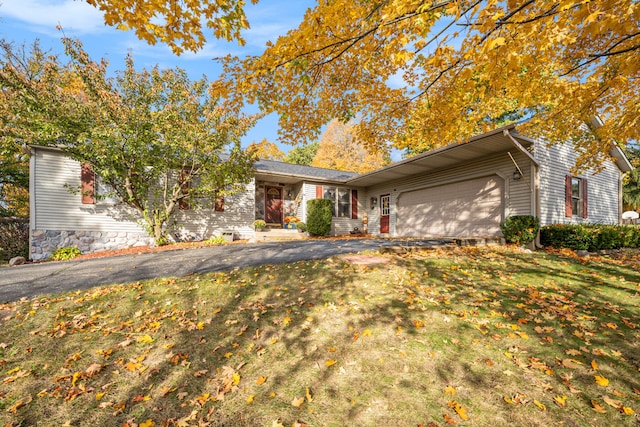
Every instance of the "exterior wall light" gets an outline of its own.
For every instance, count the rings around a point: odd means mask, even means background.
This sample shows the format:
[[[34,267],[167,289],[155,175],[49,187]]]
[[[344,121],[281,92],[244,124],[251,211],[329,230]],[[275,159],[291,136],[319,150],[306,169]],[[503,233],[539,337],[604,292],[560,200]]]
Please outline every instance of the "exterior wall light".
[[[522,175],[519,169],[516,168],[513,173],[513,180],[516,181],[520,180],[522,177]]]

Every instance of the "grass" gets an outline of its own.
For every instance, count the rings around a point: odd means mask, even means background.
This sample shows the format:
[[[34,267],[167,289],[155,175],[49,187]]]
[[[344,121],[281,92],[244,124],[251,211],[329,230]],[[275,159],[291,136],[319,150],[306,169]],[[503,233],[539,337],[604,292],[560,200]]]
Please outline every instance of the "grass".
[[[0,341],[0,424],[7,426],[54,425],[89,426],[293,426],[419,426],[471,425],[476,426],[638,426],[640,407],[640,274],[637,254],[625,260],[577,259],[564,253],[525,253],[507,248],[470,248],[389,256],[390,264],[368,267],[349,264],[339,258],[179,278],[167,278],[0,305],[0,312],[10,316],[2,322]]]

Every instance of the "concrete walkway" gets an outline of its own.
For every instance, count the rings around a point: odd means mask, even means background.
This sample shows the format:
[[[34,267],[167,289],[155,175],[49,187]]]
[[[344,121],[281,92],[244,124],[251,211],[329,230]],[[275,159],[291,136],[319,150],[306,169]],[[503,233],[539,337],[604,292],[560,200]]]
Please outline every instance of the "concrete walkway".
[[[237,267],[287,263],[305,260],[321,259],[341,254],[373,251],[400,246],[405,247],[428,247],[441,246],[444,242],[440,240],[362,239],[326,240],[313,240],[268,242],[165,251],[135,255],[131,255],[74,261],[40,263],[0,269],[0,302],[6,302],[43,295],[90,288],[98,285],[127,283],[148,279],[163,277],[181,277],[189,274],[222,271],[228,271]]]

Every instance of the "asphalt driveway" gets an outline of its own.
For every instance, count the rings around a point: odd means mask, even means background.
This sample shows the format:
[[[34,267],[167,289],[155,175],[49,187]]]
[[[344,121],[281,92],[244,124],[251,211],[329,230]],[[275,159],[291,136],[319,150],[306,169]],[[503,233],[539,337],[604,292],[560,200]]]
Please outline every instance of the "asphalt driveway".
[[[165,251],[150,253],[74,261],[40,263],[0,269],[0,302],[7,302],[47,294],[86,289],[100,285],[127,283],[147,279],[163,277],[180,277],[195,273],[227,271],[237,267],[253,266],[265,264],[279,264],[307,260],[328,258],[335,255],[360,252],[369,250],[376,251],[385,246],[405,245],[418,246],[435,246],[443,242],[436,240],[364,239],[323,240],[308,240],[267,242]]]

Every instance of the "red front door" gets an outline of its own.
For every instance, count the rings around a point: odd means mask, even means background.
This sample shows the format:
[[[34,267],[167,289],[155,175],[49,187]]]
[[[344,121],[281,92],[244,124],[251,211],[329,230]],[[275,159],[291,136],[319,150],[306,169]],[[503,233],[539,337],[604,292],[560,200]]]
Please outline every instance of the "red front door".
[[[380,234],[389,234],[390,212],[390,195],[382,195],[380,198]]]
[[[283,195],[281,187],[275,187],[265,186],[265,221],[269,224],[282,224],[283,220]]]

